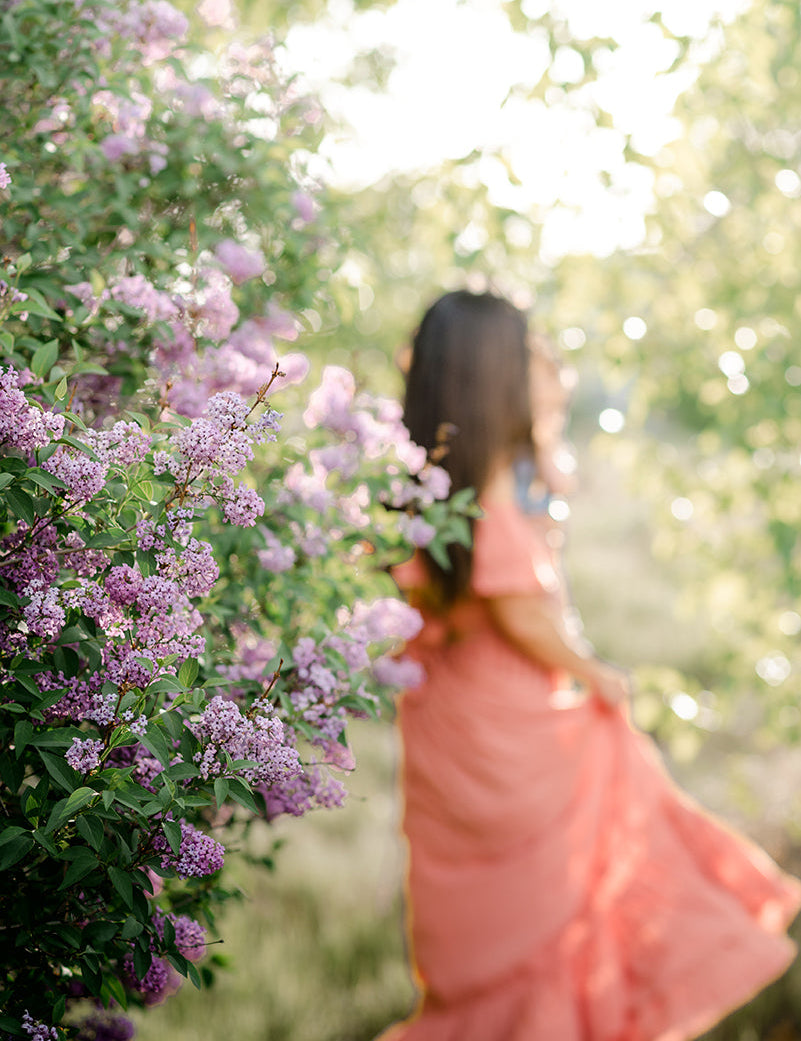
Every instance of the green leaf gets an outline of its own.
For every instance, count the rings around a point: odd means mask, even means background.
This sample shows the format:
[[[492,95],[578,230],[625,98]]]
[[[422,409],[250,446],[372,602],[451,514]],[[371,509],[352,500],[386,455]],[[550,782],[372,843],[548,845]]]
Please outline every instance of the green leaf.
[[[6,870],[25,856],[35,843],[31,833],[18,826],[12,826],[5,829],[0,836],[0,871]]]
[[[75,848],[75,856],[71,858],[72,862],[66,872],[63,880],[58,888],[61,890],[73,884],[83,878],[98,866],[98,861],[96,856],[89,850],[84,847]]]
[[[66,799],[56,804],[44,832],[49,833],[59,828],[82,808],[90,802],[98,794],[94,789],[86,787],[79,787]]]
[[[227,779],[223,778],[216,778],[214,782],[214,794],[218,807],[221,807],[227,799],[229,791],[229,783]]]
[[[175,754],[174,749],[169,745],[163,729],[158,724],[151,722],[148,727],[147,732],[140,739],[141,743],[147,748],[156,759],[166,767]]]
[[[80,783],[81,775],[69,765],[63,757],[55,754],[40,750],[40,755],[49,774],[61,788],[68,792],[72,793]]]
[[[53,492],[64,490],[68,487],[61,479],[45,470],[40,468],[30,468],[26,476],[46,491]]]
[[[183,716],[178,712],[169,710],[162,713],[160,717],[160,721],[163,725],[173,740],[180,740],[183,734],[184,726],[184,721]]]
[[[29,720],[21,720],[15,724],[14,733],[14,738],[15,752],[18,759],[33,736],[34,732],[34,728]]]
[[[32,834],[36,842],[44,848],[52,856],[57,857],[59,852],[53,841],[45,832],[40,829],[35,829]]]
[[[144,949],[138,945],[134,948],[134,970],[136,975],[140,980],[144,978],[152,963],[152,954],[148,947]]]
[[[109,866],[107,869],[110,881],[123,900],[129,907],[133,907],[133,886],[131,878],[126,872],[115,866]]]
[[[118,924],[112,921],[106,920],[97,920],[92,922],[84,928],[83,933],[84,938],[89,945],[94,946],[104,946],[116,935],[119,928]]]
[[[162,823],[163,830],[166,837],[174,854],[178,854],[180,850],[182,835],[181,825],[177,821],[164,820]]]
[[[85,736],[84,732],[75,727],[61,727],[51,730],[43,730],[36,733],[30,743],[38,748],[46,747],[49,748],[68,748],[72,743],[75,737],[84,738]],[[20,680],[21,676],[16,678]]]
[[[170,676],[163,676],[148,686],[147,693],[175,692],[182,692],[184,688],[177,678]]]
[[[125,940],[133,939],[142,933],[144,926],[135,916],[129,915],[123,924],[120,934],[121,938]]]
[[[229,778],[230,796],[242,806],[254,812],[258,812],[258,808],[249,786],[240,778]]]
[[[34,525],[35,519],[34,501],[31,496],[17,488],[7,488],[4,494],[4,499],[15,515],[26,522],[30,526]]]
[[[44,378],[49,372],[58,359],[59,351],[59,345],[57,340],[51,340],[41,345],[34,353],[29,367],[35,375]]]
[[[68,391],[68,386],[67,377],[65,376],[60,380],[55,389],[54,394],[56,400],[59,401],[63,400],[66,396]]]
[[[91,847],[97,851],[101,846],[104,836],[104,826],[102,820],[98,817],[92,814],[82,814],[76,820],[76,828],[79,833]]]
[[[112,1001],[116,1002],[124,1011],[128,1008],[128,998],[124,987],[121,981],[116,976],[106,975],[103,981],[103,985],[101,991],[101,1000],[107,1007]]]
[[[181,666],[178,673],[178,679],[181,685],[185,688],[191,688],[199,672],[199,665],[196,659],[188,658]]]
[[[25,303],[25,309],[31,313],[54,320],[62,321],[61,316],[48,305],[43,295],[37,289],[26,286],[26,291],[28,295],[28,299]]]
[[[93,450],[77,438],[70,434],[65,433],[58,439],[57,444],[65,444],[86,455],[91,459],[96,461],[97,457]]]

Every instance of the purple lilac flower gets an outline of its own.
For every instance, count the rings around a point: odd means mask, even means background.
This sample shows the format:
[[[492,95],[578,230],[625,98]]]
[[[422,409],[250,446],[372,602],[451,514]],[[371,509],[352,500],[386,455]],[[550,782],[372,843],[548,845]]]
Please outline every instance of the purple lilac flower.
[[[372,664],[373,675],[378,683],[402,689],[412,689],[421,685],[425,678],[425,671],[421,664],[409,657],[395,658],[385,654],[375,659]]]
[[[369,604],[358,601],[354,606],[352,618],[348,628],[352,632],[362,632],[370,642],[381,642],[388,639],[410,640],[418,634],[423,624],[422,617],[417,610],[397,598],[378,598]]]
[[[205,939],[206,935],[206,930],[200,923],[186,915],[182,915],[172,918],[175,931],[175,943],[180,953],[190,961],[196,961],[204,956],[206,949]]]
[[[0,366],[0,444],[26,452],[30,452],[47,445],[54,439],[61,438],[64,426],[64,417],[30,405],[21,389],[21,375],[10,365],[7,371]]]
[[[63,548],[68,551],[64,553],[62,559],[63,567],[74,572],[77,577],[90,578],[96,575],[108,565],[108,558],[101,550],[87,549],[84,540],[78,532],[74,530],[68,533],[62,542]]]
[[[223,516],[226,521],[235,525],[246,527],[255,525],[257,518],[263,515],[265,508],[265,503],[255,490],[244,483],[235,486],[233,480],[229,477],[224,477],[217,488],[217,496],[221,501]]]
[[[23,608],[23,616],[30,632],[39,637],[52,639],[58,635],[65,623],[65,612],[59,601],[59,592],[57,588],[47,588],[33,583],[22,592],[29,598],[29,602]]]
[[[72,745],[65,754],[66,761],[72,768],[84,774],[88,773],[96,769],[100,764],[104,745],[103,741],[90,739],[83,740],[75,737]]]
[[[99,459],[110,465],[116,465],[127,468],[144,460],[152,444],[152,438],[134,422],[117,421],[111,428],[100,430],[89,430],[82,432],[81,439],[89,447]]]
[[[228,238],[219,242],[215,248],[215,255],[234,284],[238,285],[262,274],[266,266],[266,261],[261,251],[249,249],[232,239]]]
[[[423,492],[419,498],[426,504],[434,500],[446,500],[450,492],[451,482],[450,475],[441,467],[433,465],[427,465],[420,473],[418,478]]]
[[[111,600],[104,588],[95,582],[80,579],[80,586],[63,591],[63,600],[66,607],[79,609],[86,615],[94,620],[109,636],[122,636],[130,626],[120,607]]]
[[[292,547],[282,544],[275,534],[267,528],[261,528],[262,534],[267,548],[257,551],[257,557],[261,566],[266,570],[275,573],[280,573],[291,569],[296,561],[296,554]]]
[[[271,820],[282,814],[301,816],[314,807],[334,808],[343,805],[347,794],[345,786],[339,781],[315,767],[288,778],[282,785],[268,788],[259,788],[265,800],[267,820]]]
[[[117,34],[133,42],[141,54],[144,64],[148,65],[162,60],[169,56],[186,34],[188,22],[185,16],[165,0],[145,0],[141,2],[134,1],[120,8],[112,7],[102,9],[102,15],[97,16],[98,26],[104,31],[103,40]]]
[[[436,534],[436,528],[420,516],[411,516],[403,514],[399,517],[398,524],[399,532],[413,545],[419,548],[423,548],[430,544]]]
[[[311,472],[307,472],[300,462],[292,464],[284,475],[283,488],[279,496],[279,502],[299,502],[309,507],[316,512],[323,513],[333,505],[334,501],[333,493],[325,486],[328,474],[315,459],[311,459],[312,467]]]
[[[311,222],[315,219],[315,204],[311,195],[301,190],[296,190],[291,197],[291,201],[299,220],[303,224],[307,224]]]
[[[223,867],[225,849],[223,845],[189,823],[181,822],[181,842],[178,854],[173,854],[162,836],[156,844],[157,851],[164,851],[161,860],[163,868],[172,868],[180,878],[202,877],[212,874]]]
[[[229,335],[239,318],[239,310],[231,297],[231,286],[227,278],[219,271],[210,269],[203,272],[206,284],[199,291],[197,300],[194,307],[194,313],[198,323],[200,334],[216,342],[222,341]]]
[[[135,973],[133,955],[127,955],[123,961],[124,976],[128,985],[142,995],[147,1006],[152,1006],[160,1003],[178,990],[181,984],[181,978],[167,961],[157,956],[153,956],[150,967],[143,978],[139,979]]]
[[[58,559],[54,551],[58,540],[58,534],[54,525],[48,524],[31,528],[23,521],[19,521],[16,531],[0,540],[0,545],[8,561],[0,565],[0,573],[20,594],[29,588],[45,588],[53,583],[59,571]]]
[[[261,712],[254,718],[243,715],[236,703],[217,695],[207,705],[199,720],[188,725],[203,747],[194,757],[204,779],[222,774],[226,769],[226,754],[233,759],[248,759],[256,764],[240,772],[248,782],[277,783],[286,775],[297,772],[300,768],[297,751],[286,743],[285,727],[272,712]]]
[[[346,369],[338,366],[326,366],[323,372],[321,384],[310,396],[308,405],[303,415],[304,422],[310,429],[323,427],[340,434],[345,434],[354,430],[355,426],[352,411],[355,394],[355,383],[353,375]]]
[[[113,603],[127,607],[134,603],[142,587],[143,577],[138,569],[129,565],[118,565],[111,568],[105,578],[104,586],[107,594]]]
[[[103,652],[103,656],[107,679],[119,686],[136,687],[143,689],[148,685],[153,678],[156,671],[155,653],[152,648],[140,647],[134,650],[127,646],[107,644]],[[150,668],[145,664],[148,660],[152,662]]]
[[[135,1034],[135,1027],[133,1023],[123,1016],[115,1015],[105,1011],[97,1011],[89,1015],[80,1023],[77,1041],[131,1041]]]
[[[105,137],[100,144],[101,151],[109,162],[115,163],[126,156],[136,155],[141,151],[142,143],[138,138],[133,137],[128,134],[112,133]]]
[[[345,441],[341,443],[329,445],[321,449],[316,449],[309,453],[309,457],[315,470],[319,467],[321,471],[338,474],[341,479],[348,479],[356,473],[360,465],[361,455],[357,443]]]
[[[166,321],[176,318],[179,313],[178,308],[169,294],[159,290],[141,274],[119,278],[110,286],[110,294],[113,299],[144,312],[149,322]]]
[[[99,672],[92,673],[82,677],[67,677],[61,672],[45,672],[37,675],[37,684],[43,693],[62,688],[64,692],[58,701],[45,711],[45,717],[48,721],[67,719],[77,722],[84,720],[95,704],[95,697],[99,695],[105,677]]]
[[[5,162],[0,162],[0,189],[5,189],[13,182],[7,170]]]
[[[229,29],[233,27],[232,16],[232,9],[231,0],[201,0],[196,9],[201,18],[211,27],[220,27]]]
[[[74,114],[69,101],[61,96],[53,99],[51,109],[37,121],[33,128],[33,133],[53,135],[52,140],[57,144],[63,143],[67,136],[64,131],[74,125]]]
[[[234,681],[242,680],[263,682],[272,670],[268,669],[271,663],[275,663],[277,652],[276,646],[272,641],[257,637],[249,628],[242,628],[236,634],[236,648],[237,658],[234,664],[220,666],[219,670],[222,675]]]
[[[254,454],[246,431],[222,427],[204,417],[192,421],[188,427],[183,428],[171,438],[171,444],[180,457],[170,462],[169,467],[176,479],[185,480],[190,474],[194,476],[208,470],[217,469],[229,474],[239,472]]]
[[[178,582],[188,597],[197,597],[204,596],[210,592],[219,576],[219,567],[213,557],[211,544],[193,537],[187,546],[183,548],[179,557],[172,547],[168,547],[156,555],[159,574]]]
[[[41,1021],[34,1021],[26,1009],[22,1019],[22,1027],[32,1041],[58,1041],[58,1033],[55,1027],[49,1027]]]
[[[45,461],[43,468],[57,477],[67,486],[66,494],[71,501],[77,503],[90,501],[104,487],[108,471],[108,464],[100,459],[94,460],[85,454],[60,445],[54,454]]]
[[[195,633],[202,623],[201,617],[177,582],[159,575],[152,575],[144,578],[135,605],[139,612],[137,627],[138,642],[147,654],[158,659],[174,654],[181,660],[200,657],[205,649],[205,639]]]

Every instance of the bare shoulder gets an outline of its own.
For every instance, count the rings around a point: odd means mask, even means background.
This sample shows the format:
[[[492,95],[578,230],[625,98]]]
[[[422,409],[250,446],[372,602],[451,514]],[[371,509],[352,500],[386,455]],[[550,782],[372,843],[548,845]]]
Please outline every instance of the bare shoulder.
[[[482,501],[489,503],[506,504],[511,504],[515,502],[515,489],[514,474],[511,466],[495,467],[480,497]]]

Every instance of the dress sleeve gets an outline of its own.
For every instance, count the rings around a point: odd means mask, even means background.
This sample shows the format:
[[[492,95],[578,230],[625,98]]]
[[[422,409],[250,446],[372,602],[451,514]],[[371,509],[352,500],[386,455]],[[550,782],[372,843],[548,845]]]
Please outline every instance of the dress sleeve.
[[[474,529],[473,560],[471,587],[476,595],[484,598],[508,595],[558,595],[560,582],[548,548],[529,522],[512,503],[483,504],[484,516],[477,521]]]

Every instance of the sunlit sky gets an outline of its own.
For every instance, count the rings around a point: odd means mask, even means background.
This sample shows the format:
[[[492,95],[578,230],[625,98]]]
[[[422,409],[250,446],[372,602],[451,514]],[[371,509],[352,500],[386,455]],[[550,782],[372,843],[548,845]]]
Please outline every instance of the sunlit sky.
[[[578,53],[565,46],[558,51],[550,79],[557,81],[545,103],[508,94],[513,86],[534,87],[547,66],[548,50],[541,36],[513,33],[499,0],[397,0],[387,11],[354,12],[351,0],[332,0],[327,20],[316,25],[295,27],[287,37],[286,62],[320,98],[329,113],[344,123],[342,132],[330,136],[322,151],[330,163],[328,178],[347,185],[370,184],[390,172],[432,168],[445,159],[459,158],[478,148],[502,148],[521,184],[513,189],[499,164],[485,160],[479,174],[490,187],[493,202],[526,210],[545,206],[550,214],[542,232],[545,257],[583,248],[603,255],[618,246],[634,246],[644,234],[642,216],[651,201],[652,183],[646,170],[624,162],[622,130],[633,134],[636,148],[652,155],[680,130],[671,113],[677,96],[693,79],[692,71],[665,74],[675,55],[675,44],[647,19],[657,8],[670,31],[703,39],[716,16],[728,21],[747,6],[748,0],[621,0],[526,0],[525,11],[533,18],[549,7],[567,16],[574,38],[615,37],[619,47],[605,54],[593,98],[613,116],[617,130],[597,128],[588,112],[559,106],[559,82],[572,83],[582,67]],[[339,84],[355,54],[386,47],[396,62],[385,93]],[[720,44],[714,35],[696,50],[698,61]],[[608,171],[614,187],[611,193],[598,182],[598,169]]]

